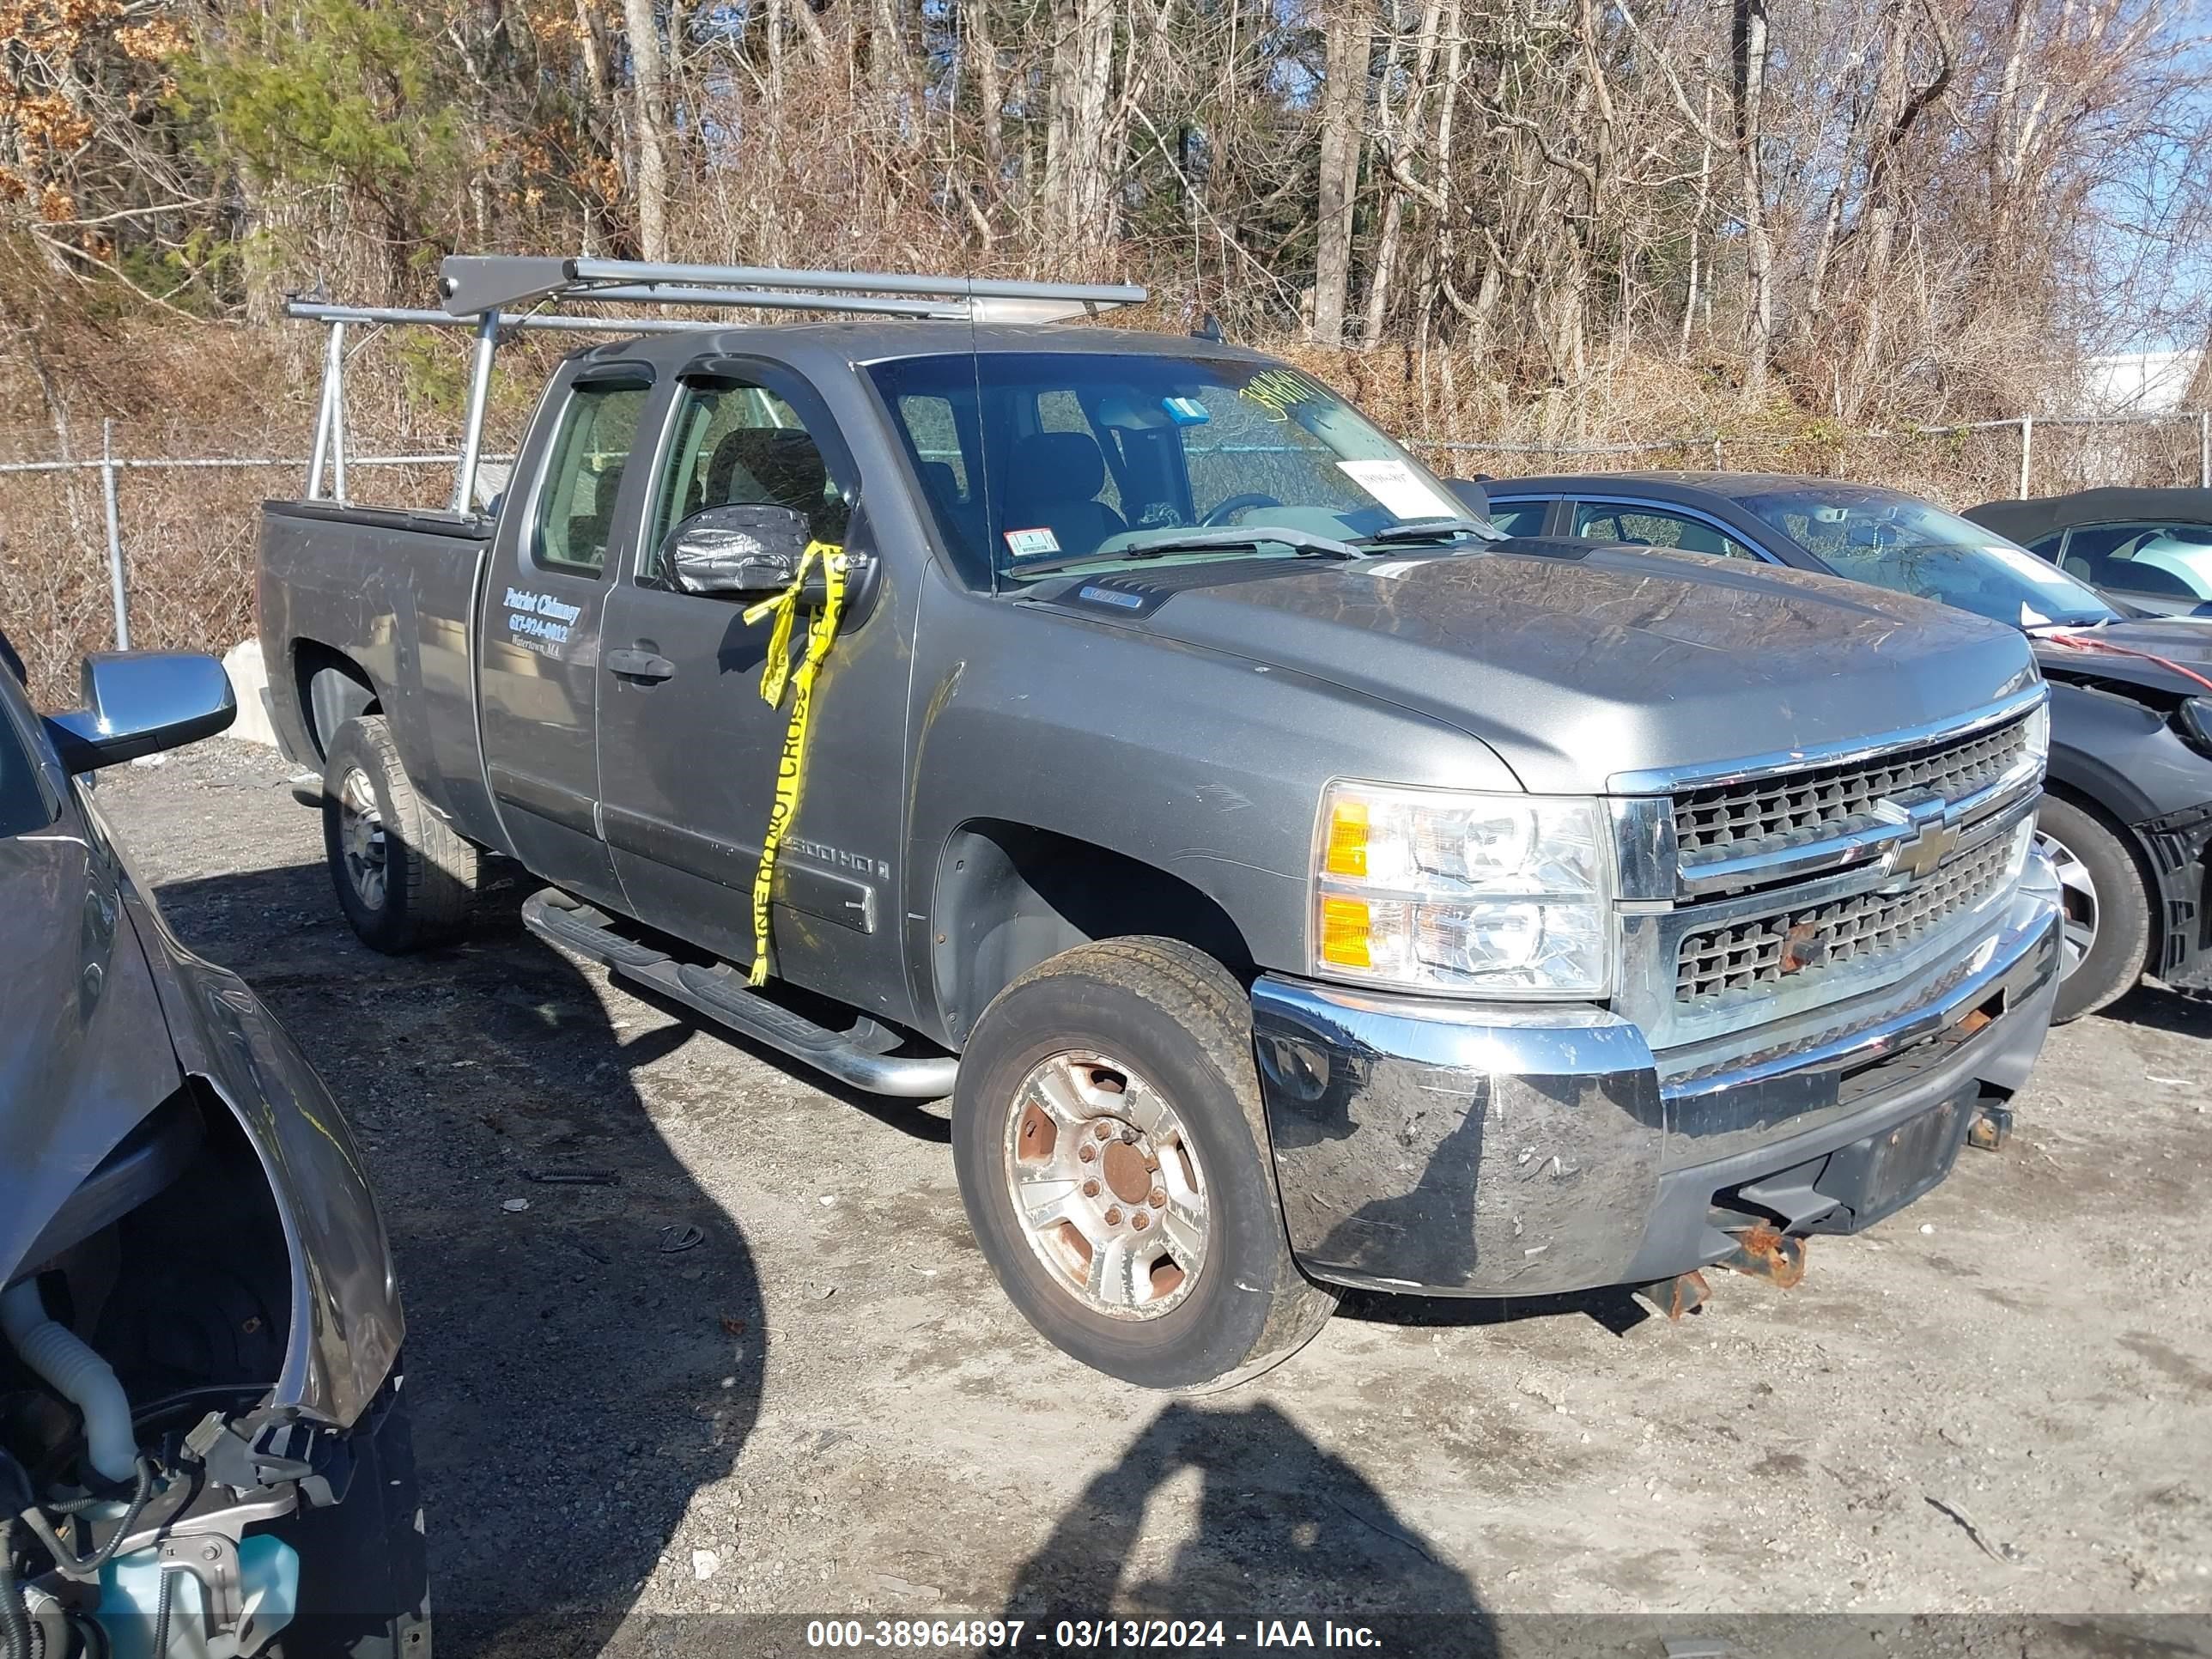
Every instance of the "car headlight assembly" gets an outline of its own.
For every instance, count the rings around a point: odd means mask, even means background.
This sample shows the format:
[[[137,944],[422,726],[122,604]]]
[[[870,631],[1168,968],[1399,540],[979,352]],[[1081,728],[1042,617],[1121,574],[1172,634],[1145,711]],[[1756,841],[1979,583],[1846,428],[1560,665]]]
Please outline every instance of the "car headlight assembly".
[[[2212,758],[2212,696],[2197,696],[2184,699],[2171,718],[2171,726],[2186,745],[2202,756]]]
[[[1311,955],[1316,975],[1407,989],[1486,997],[1596,998],[1611,994],[1614,951],[1611,910],[1614,866],[1607,817],[1596,799],[1407,788],[1358,782],[1338,782],[1323,797],[1316,850]]]
[[[2046,696],[2029,714],[2025,723],[2026,748],[2040,766],[2047,763],[2050,749],[2051,720],[2050,703]]]

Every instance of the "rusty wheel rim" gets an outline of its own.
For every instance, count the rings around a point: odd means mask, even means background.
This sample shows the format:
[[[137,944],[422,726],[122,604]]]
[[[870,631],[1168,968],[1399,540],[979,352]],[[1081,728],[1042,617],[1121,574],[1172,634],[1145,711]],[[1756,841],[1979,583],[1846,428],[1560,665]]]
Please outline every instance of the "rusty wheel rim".
[[[1091,1312],[1120,1321],[1159,1318],[1186,1300],[1204,1269],[1208,1230],[1207,1184],[1195,1150],[1170,1102],[1133,1069],[1109,1055],[1079,1049],[1055,1054],[1033,1068],[1017,1091],[1007,1116],[1004,1150],[1005,1175],[1016,1219],[1034,1253],[1060,1288]]]

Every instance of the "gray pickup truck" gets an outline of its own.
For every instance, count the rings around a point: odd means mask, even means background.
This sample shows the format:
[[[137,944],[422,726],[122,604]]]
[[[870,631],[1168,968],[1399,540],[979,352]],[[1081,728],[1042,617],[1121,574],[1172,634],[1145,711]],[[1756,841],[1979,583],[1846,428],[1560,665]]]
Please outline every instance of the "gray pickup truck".
[[[2031,841],[2048,738],[2045,690],[2018,631],[1863,585],[1650,550],[1498,535],[1418,462],[1304,371],[1218,340],[1014,321],[940,291],[932,315],[664,330],[577,351],[552,376],[495,510],[423,513],[290,501],[265,508],[258,600],[276,727],[292,757],[316,769],[337,896],[364,941],[388,951],[432,943],[463,925],[483,855],[510,857],[546,884],[524,911],[541,935],[862,1090],[952,1099],[954,1161],[975,1235],[1012,1299],[1045,1336],[1090,1365],[1147,1387],[1216,1386],[1275,1363],[1317,1331],[1343,1287],[1495,1298],[1638,1285],[1680,1309],[1717,1262],[1793,1280],[1807,1234],[1855,1232],[1929,1190],[1971,1138],[1993,1138],[2044,1041],[2058,967],[2056,882]],[[467,471],[501,300],[693,297],[591,261],[449,261],[447,308],[482,325]],[[823,549],[842,550],[836,618],[794,758],[790,688],[769,701],[770,598],[799,612],[791,656],[830,603]],[[784,821],[761,986],[752,891],[773,814]],[[779,771],[805,789],[794,823],[778,805]]]

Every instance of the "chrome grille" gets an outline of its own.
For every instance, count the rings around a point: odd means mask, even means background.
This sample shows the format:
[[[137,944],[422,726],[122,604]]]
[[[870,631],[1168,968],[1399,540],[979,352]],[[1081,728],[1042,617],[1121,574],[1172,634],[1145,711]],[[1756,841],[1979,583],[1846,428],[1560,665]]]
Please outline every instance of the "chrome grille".
[[[1753,856],[1869,828],[1880,822],[1874,811],[1877,802],[1933,797],[1957,802],[1996,782],[2018,764],[2025,755],[2027,722],[2024,716],[1992,730],[1889,751],[1871,758],[1814,767],[1785,775],[1686,789],[1673,796],[1673,812],[1680,861],[1686,871],[1717,860]]]
[[[1901,893],[1867,892],[1686,933],[1677,957],[1674,995],[1677,1005],[1698,1005],[1768,994],[1784,985],[1808,985],[1823,974],[1902,950],[1947,919],[1975,907],[2003,884],[2019,843],[2019,833],[2008,831],[1956,857]],[[1814,952],[1816,961],[1785,975],[1783,958],[1795,932],[1797,959]]]

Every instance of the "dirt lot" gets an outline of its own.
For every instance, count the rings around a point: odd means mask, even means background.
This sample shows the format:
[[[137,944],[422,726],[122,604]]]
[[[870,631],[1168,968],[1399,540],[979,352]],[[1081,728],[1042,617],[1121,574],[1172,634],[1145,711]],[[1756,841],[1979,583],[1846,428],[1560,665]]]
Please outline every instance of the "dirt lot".
[[[1742,1615],[1787,1611],[1985,1615],[1893,1627],[1955,1652],[2212,1653],[2212,1005],[2151,989],[2054,1036],[2005,1152],[1971,1153],[1934,1197],[1861,1238],[1817,1242],[1801,1288],[1726,1279],[1705,1312],[1674,1327],[1613,1296],[1510,1306],[1354,1302],[1296,1359],[1243,1391],[1190,1401],[1139,1395],[1079,1367],[1034,1337],[1000,1297],[966,1232],[939,1111],[847,1096],[622,989],[524,933],[507,901],[461,949],[395,963],[360,948],[339,919],[322,870],[319,820],[291,801],[278,760],[226,739],[109,776],[100,798],[173,925],[196,949],[246,974],[306,1047],[349,1115],[380,1188],[404,1279],[443,1656],[757,1649],[774,1626],[702,1614],[885,1616],[1118,1612],[1218,1617],[1455,1613],[1431,1645],[1472,1651],[1535,1613],[1668,1613],[1738,1632],[1736,1651],[1903,1652],[1910,1640],[1838,1619],[1784,1641]],[[1600,1620],[1573,1626],[1575,1651],[1661,1652],[1648,1627]],[[2082,1615],[2195,1617],[2090,1627]],[[544,1183],[545,1173],[603,1176],[617,1185]]]

